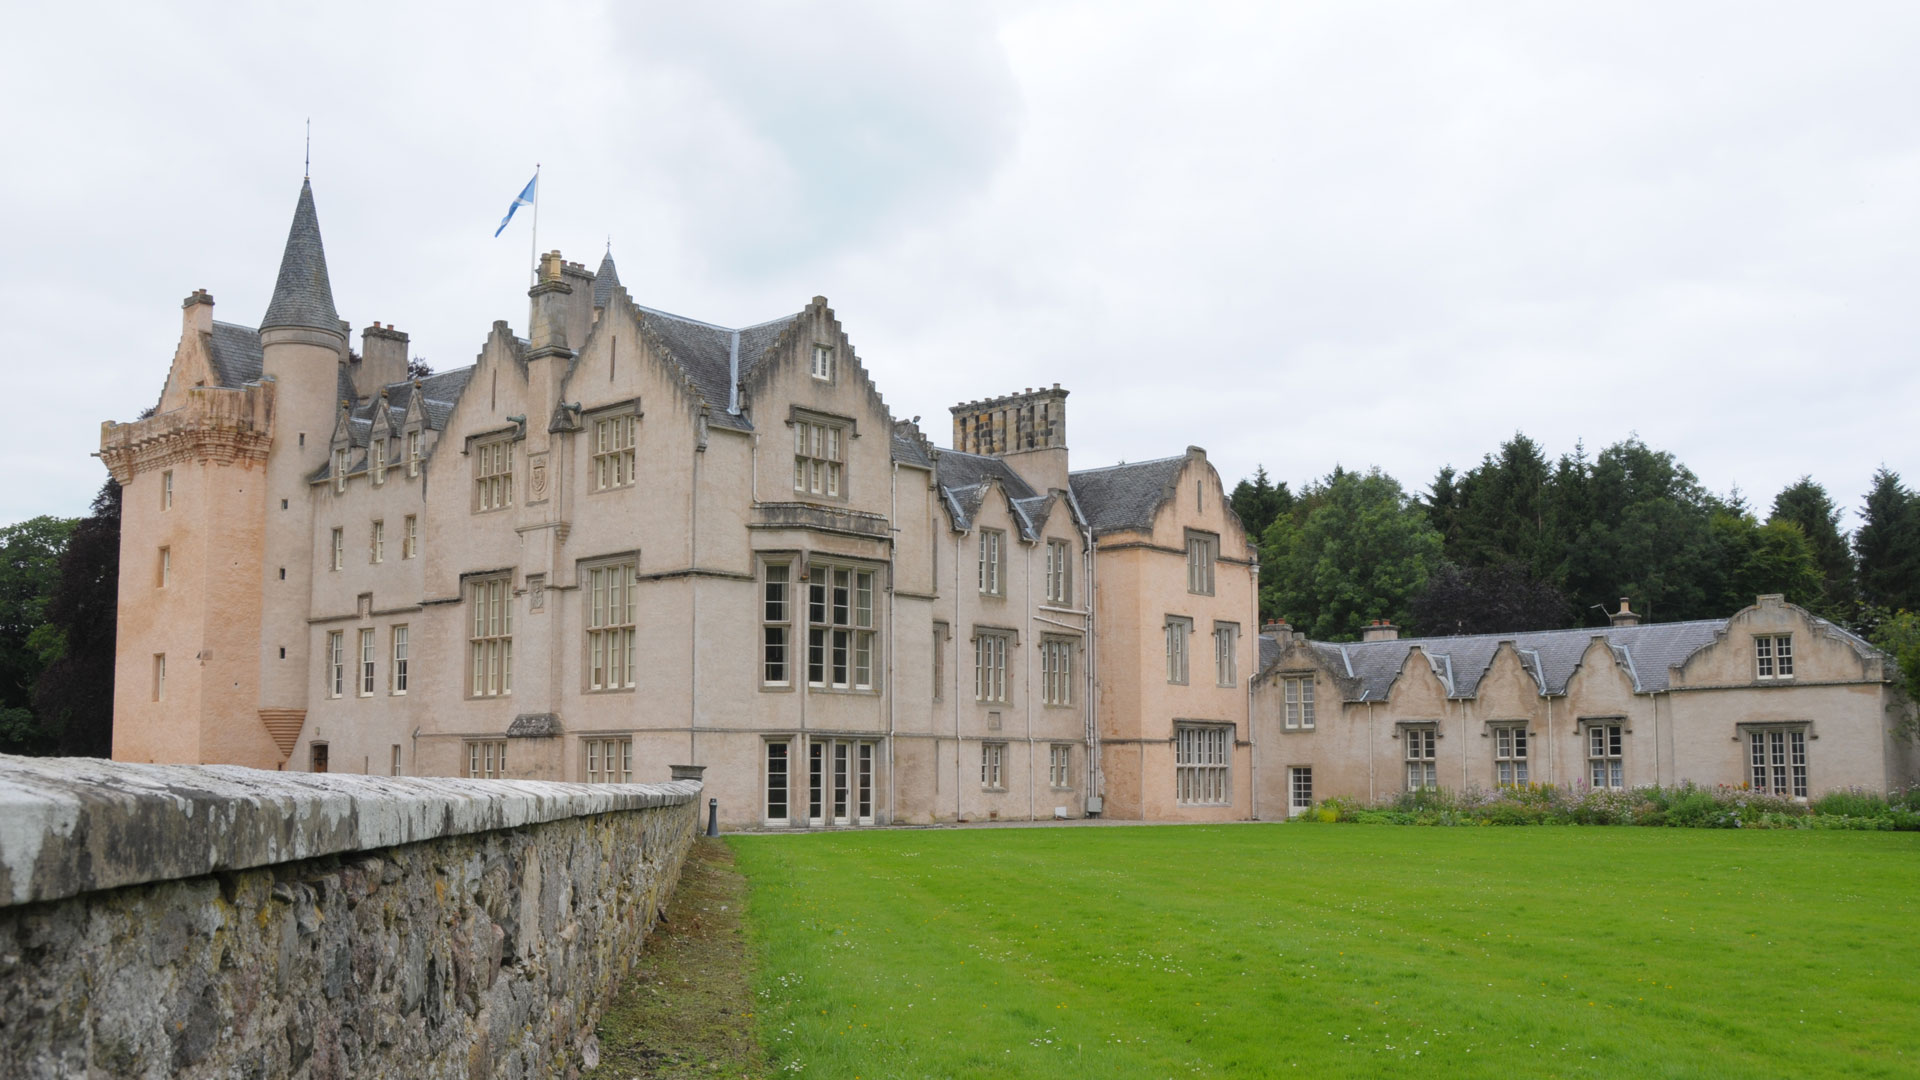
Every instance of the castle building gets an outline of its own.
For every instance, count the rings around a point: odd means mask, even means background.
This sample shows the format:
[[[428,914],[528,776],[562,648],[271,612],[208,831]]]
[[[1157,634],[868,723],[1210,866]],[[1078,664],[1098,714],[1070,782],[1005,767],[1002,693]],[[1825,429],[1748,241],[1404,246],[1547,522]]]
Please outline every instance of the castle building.
[[[1883,792],[1920,782],[1913,704],[1900,690],[1898,665],[1863,639],[1773,594],[1725,619],[1643,625],[1624,599],[1606,628],[1414,639],[1400,638],[1396,627],[1376,623],[1353,643],[1313,642],[1281,623],[1264,629],[1262,670],[1254,682],[1253,728],[1258,750],[1259,797],[1268,816],[1299,815],[1329,796],[1372,801],[1423,788],[1461,790],[1547,784],[1587,791],[1676,784],[1727,785],[1803,800],[1848,787]]]
[[[310,184],[302,186],[269,308],[257,329],[217,320],[205,291],[185,300],[182,336],[153,416],[102,426],[101,457],[124,488],[113,756],[132,761],[237,763],[261,768],[612,782],[666,779],[670,764],[700,764],[729,825],[787,828],[1100,815],[1159,820],[1229,820],[1257,814],[1250,708],[1257,644],[1254,551],[1203,451],[1079,472],[1069,469],[1065,391],[1056,385],[954,407],[951,450],[891,413],[826,298],[752,327],[725,327],[637,305],[621,285],[610,252],[595,271],[551,253],[540,258],[525,337],[496,321],[469,368],[410,378],[407,334],[375,321],[355,349],[335,307]]]

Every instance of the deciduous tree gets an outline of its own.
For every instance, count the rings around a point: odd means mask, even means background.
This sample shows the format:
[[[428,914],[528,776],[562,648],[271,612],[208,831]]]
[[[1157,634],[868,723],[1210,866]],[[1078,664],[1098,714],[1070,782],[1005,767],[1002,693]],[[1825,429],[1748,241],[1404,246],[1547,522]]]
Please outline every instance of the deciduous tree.
[[[1397,481],[1375,468],[1363,474],[1338,469],[1302,495],[1311,510],[1277,519],[1266,534],[1263,558],[1263,609],[1283,616],[1319,640],[1352,640],[1369,620],[1385,618],[1402,623],[1409,622],[1409,603],[1440,562],[1442,542],[1423,508],[1413,503]]]

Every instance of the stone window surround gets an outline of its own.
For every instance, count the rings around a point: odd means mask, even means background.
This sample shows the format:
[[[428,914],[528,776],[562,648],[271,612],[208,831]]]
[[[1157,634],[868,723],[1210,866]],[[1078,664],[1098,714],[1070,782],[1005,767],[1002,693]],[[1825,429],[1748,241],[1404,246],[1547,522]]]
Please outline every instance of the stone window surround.
[[[1073,743],[1049,743],[1049,789],[1055,791],[1073,791],[1071,769]]]
[[[586,450],[588,483],[583,484],[590,496],[619,491],[632,490],[637,483],[639,423],[644,417],[641,398],[634,398],[610,403],[581,410],[578,419]],[[598,421],[612,419],[630,414],[636,420],[633,451],[635,462],[634,473],[625,484],[601,488],[597,482],[597,470],[593,461],[598,455],[595,440],[595,426]]]
[[[492,701],[512,698],[510,689],[490,694],[476,693],[472,677],[473,619],[471,607],[475,602],[474,587],[498,580],[504,583],[503,602],[506,606],[506,613],[510,615],[512,606],[522,591],[515,588],[515,571],[512,567],[491,570],[464,572],[459,577],[461,614],[464,623],[461,629],[461,638],[466,644],[461,657],[463,666],[460,672],[462,687],[462,699],[468,701]],[[512,635],[510,631],[503,635],[508,648],[507,657],[509,661]]]
[[[597,688],[592,687],[592,629],[589,625],[592,614],[591,572],[624,564],[632,566],[634,573],[628,588],[636,591],[640,584],[640,550],[635,549],[580,558],[575,561],[573,590],[578,593],[580,608],[580,692],[587,695],[632,694],[638,683],[633,671],[626,672],[631,685]],[[636,610],[636,621],[631,625],[636,637],[641,613],[637,599],[629,601]],[[637,667],[640,658],[636,650],[635,661]]]
[[[1400,755],[1404,774],[1401,790],[1408,791],[1439,786],[1439,767],[1442,757],[1438,742],[1445,738],[1444,724],[1436,720],[1406,720],[1395,722],[1392,739],[1407,739],[1406,751]],[[1415,746],[1410,735],[1415,732],[1431,735],[1431,739],[1418,739],[1421,749],[1431,749],[1431,755],[1410,756]],[[1417,786],[1413,781],[1412,769],[1417,765],[1425,765],[1426,774]]]
[[[1183,806],[1232,806],[1234,799],[1233,757],[1239,746],[1238,727],[1235,722],[1185,718],[1176,718],[1173,723],[1173,736],[1168,740],[1173,748],[1176,777],[1176,803]],[[1219,762],[1204,760],[1180,761],[1184,741],[1188,753],[1204,753],[1216,748],[1224,750],[1225,760]]]
[[[1279,670],[1271,673],[1270,680],[1277,684],[1281,699],[1281,733],[1286,734],[1310,733],[1317,730],[1318,698],[1317,670],[1309,668],[1304,670]],[[1299,706],[1299,718],[1295,719],[1289,715],[1286,693],[1290,685],[1297,682],[1304,682],[1305,686],[1313,690],[1313,702],[1307,702],[1304,695],[1290,704]],[[1309,703],[1314,707],[1310,715],[1306,707]]]
[[[1008,564],[1007,530],[982,526],[977,530],[978,536],[976,566],[976,581],[979,596],[1002,600],[1007,596],[1006,583]]]
[[[1003,793],[1007,791],[1005,772],[1006,759],[1009,743],[1005,741],[981,741],[981,789],[986,792]]]
[[[1216,688],[1233,688],[1239,686],[1239,670],[1238,653],[1241,637],[1241,624],[1235,621],[1214,620],[1212,633],[1215,648]],[[1222,647],[1223,634],[1226,638],[1224,651]]]
[[[1042,681],[1041,703],[1043,708],[1068,709],[1077,707],[1076,678],[1076,657],[1083,652],[1083,640],[1080,635],[1063,631],[1041,633]],[[1051,659],[1048,653],[1049,646],[1065,646],[1065,659],[1064,670],[1055,672],[1055,677],[1062,680],[1064,693],[1058,700],[1047,683],[1048,669]]]
[[[1044,592],[1044,603],[1060,607],[1069,607],[1073,602],[1073,565],[1075,561],[1072,540],[1050,537],[1045,540],[1046,585]]]
[[[1756,681],[1767,683],[1781,683],[1795,681],[1795,657],[1792,645],[1794,636],[1790,633],[1757,633],[1752,636]]]
[[[590,736],[579,739],[582,783],[632,783],[633,739],[629,736]],[[617,765],[613,759],[616,753],[621,755]],[[611,778],[617,772],[621,779]]]
[[[805,553],[797,550],[765,550],[756,552],[755,602],[760,630],[756,637],[756,664],[759,670],[757,681],[760,692],[789,693],[796,691],[795,665],[798,653],[794,627],[803,624],[803,620],[796,620],[795,603],[804,577],[801,572],[805,564]],[[784,566],[788,572],[785,587],[785,620],[771,623],[766,617],[767,569],[773,566]],[[767,630],[770,626],[784,629],[784,662],[786,678],[780,681],[768,681],[766,669]],[[789,785],[791,785],[793,762],[789,758]]]
[[[1617,789],[1608,784],[1607,790],[1622,790],[1626,788],[1625,773],[1625,763],[1628,747],[1628,738],[1632,733],[1629,717],[1623,715],[1576,716],[1573,733],[1578,749],[1577,760],[1580,764],[1581,772],[1577,777],[1592,786],[1592,768],[1595,761],[1619,761],[1622,785]],[[1617,759],[1610,755],[1599,758],[1593,756],[1591,750],[1592,731],[1597,728],[1618,727],[1620,731],[1620,753]],[[1742,740],[1743,735],[1737,731],[1733,738],[1737,741]]]
[[[1219,560],[1220,538],[1217,533],[1188,528],[1184,532],[1188,570],[1187,590],[1190,594],[1212,596],[1217,594],[1215,572],[1215,565]],[[1196,563],[1194,556],[1196,542],[1208,545],[1205,549],[1206,558],[1204,563]]]
[[[796,404],[790,405],[785,425],[790,431],[801,423],[823,428],[835,428],[840,431],[839,492],[836,496],[799,490],[789,482],[785,484],[792,499],[801,501],[843,504],[850,502],[850,494],[854,441],[860,437],[857,418],[807,408]],[[797,455],[789,453],[789,460]]]
[[[792,827],[794,819],[794,804],[798,738],[794,734],[763,735],[760,757],[761,785],[761,818],[763,826],[778,828]],[[784,789],[782,799],[783,816],[775,817],[769,815],[772,783],[772,749],[775,745],[783,747]]]
[[[1514,786],[1532,781],[1533,747],[1537,741],[1532,722],[1529,718],[1501,718],[1483,720],[1481,737],[1492,742],[1489,760],[1493,763],[1496,786]],[[1511,751],[1507,756],[1501,756],[1501,742],[1499,736],[1502,731],[1518,731],[1519,741],[1508,744]],[[1499,778],[1500,767],[1503,763],[1514,767],[1515,780],[1503,783]],[[1527,780],[1516,779],[1523,770],[1526,774]]]
[[[462,454],[473,462],[473,468],[469,470],[469,513],[492,513],[512,508],[518,502],[518,492],[513,490],[513,485],[518,482],[518,471],[514,466],[515,447],[524,437],[524,429],[519,423],[466,435]],[[507,443],[505,475],[508,479],[506,502],[501,505],[481,509],[478,485],[479,453],[500,443]]]
[[[1166,651],[1166,682],[1170,685],[1190,685],[1190,677],[1192,642],[1195,630],[1195,621],[1191,616],[1166,615],[1163,623]]]
[[[877,697],[884,692],[885,670],[883,652],[892,629],[881,627],[884,611],[882,600],[887,588],[884,564],[861,559],[809,552],[793,559],[794,576],[790,583],[789,676],[793,687],[804,686],[809,693]],[[827,621],[815,624],[810,616],[812,574],[815,569],[826,570]],[[836,685],[832,680],[834,630],[848,632],[847,685]],[[834,571],[848,571],[848,624],[833,622]],[[812,629],[824,629],[824,681],[818,684],[811,681]],[[873,577],[868,610],[869,626],[859,627],[859,577],[863,572]],[[857,684],[859,636],[866,635],[868,684]],[[771,691],[790,687],[766,686]]]
[[[1005,666],[1003,673],[1012,666],[1014,654],[1020,644],[1020,634],[1016,628],[985,624],[975,624],[967,640],[974,645],[981,637],[998,637],[1005,640]],[[976,644],[975,653],[976,696],[972,700],[978,705],[1002,708],[1012,703],[1011,693],[1016,681],[1009,675],[1005,676],[1004,696],[1000,698],[983,698],[978,695],[979,682],[978,665],[979,652]]]
[[[1810,719],[1800,720],[1737,722],[1734,741],[1740,744],[1743,756],[1742,767],[1743,772],[1752,770],[1751,759],[1745,757],[1754,736],[1776,733],[1800,733],[1803,737],[1802,750],[1804,761],[1788,767],[1799,771],[1799,783],[1805,788],[1806,794],[1790,793],[1785,796],[1797,802],[1806,802],[1810,796],[1813,752],[1805,745],[1817,740],[1814,721]]]

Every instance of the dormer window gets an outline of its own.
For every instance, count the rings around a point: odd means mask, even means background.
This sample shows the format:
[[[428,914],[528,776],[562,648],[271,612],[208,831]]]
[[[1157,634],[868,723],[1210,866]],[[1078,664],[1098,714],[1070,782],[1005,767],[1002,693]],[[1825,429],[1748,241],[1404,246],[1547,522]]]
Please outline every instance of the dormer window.
[[[343,493],[345,489],[350,450],[346,446],[334,450],[333,467],[333,477],[336,493]]]
[[[372,483],[376,486],[382,486],[387,469],[388,447],[388,440],[384,439],[373,440],[369,464]]]
[[[830,382],[834,380],[834,355],[831,347],[824,345],[814,346],[811,370],[812,377],[819,380]]]
[[[406,475],[410,478],[418,476],[423,455],[423,443],[422,432],[417,430],[408,433],[406,443],[407,448],[406,465]]]

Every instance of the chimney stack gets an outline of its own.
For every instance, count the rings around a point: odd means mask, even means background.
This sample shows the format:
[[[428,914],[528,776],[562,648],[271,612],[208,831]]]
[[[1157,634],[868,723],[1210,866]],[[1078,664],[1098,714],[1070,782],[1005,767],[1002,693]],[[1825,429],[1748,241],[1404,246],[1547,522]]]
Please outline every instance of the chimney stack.
[[[1398,640],[1399,636],[1399,628],[1387,620],[1374,620],[1363,631],[1363,642]]]
[[[1619,610],[1610,616],[1611,625],[1617,627],[1635,626],[1640,624],[1640,616],[1629,609],[1629,598],[1623,596],[1620,600]]]
[[[214,299],[204,289],[197,289],[183,301],[183,334],[211,332]]]
[[[356,392],[362,397],[375,396],[382,387],[403,381],[407,378],[409,336],[391,326],[376,321],[362,331],[361,359],[354,374]]]
[[[953,448],[961,452],[1002,457],[1039,492],[1068,487],[1065,400],[1069,392],[1055,384],[1053,388],[1028,388],[1019,393],[952,406]]]

